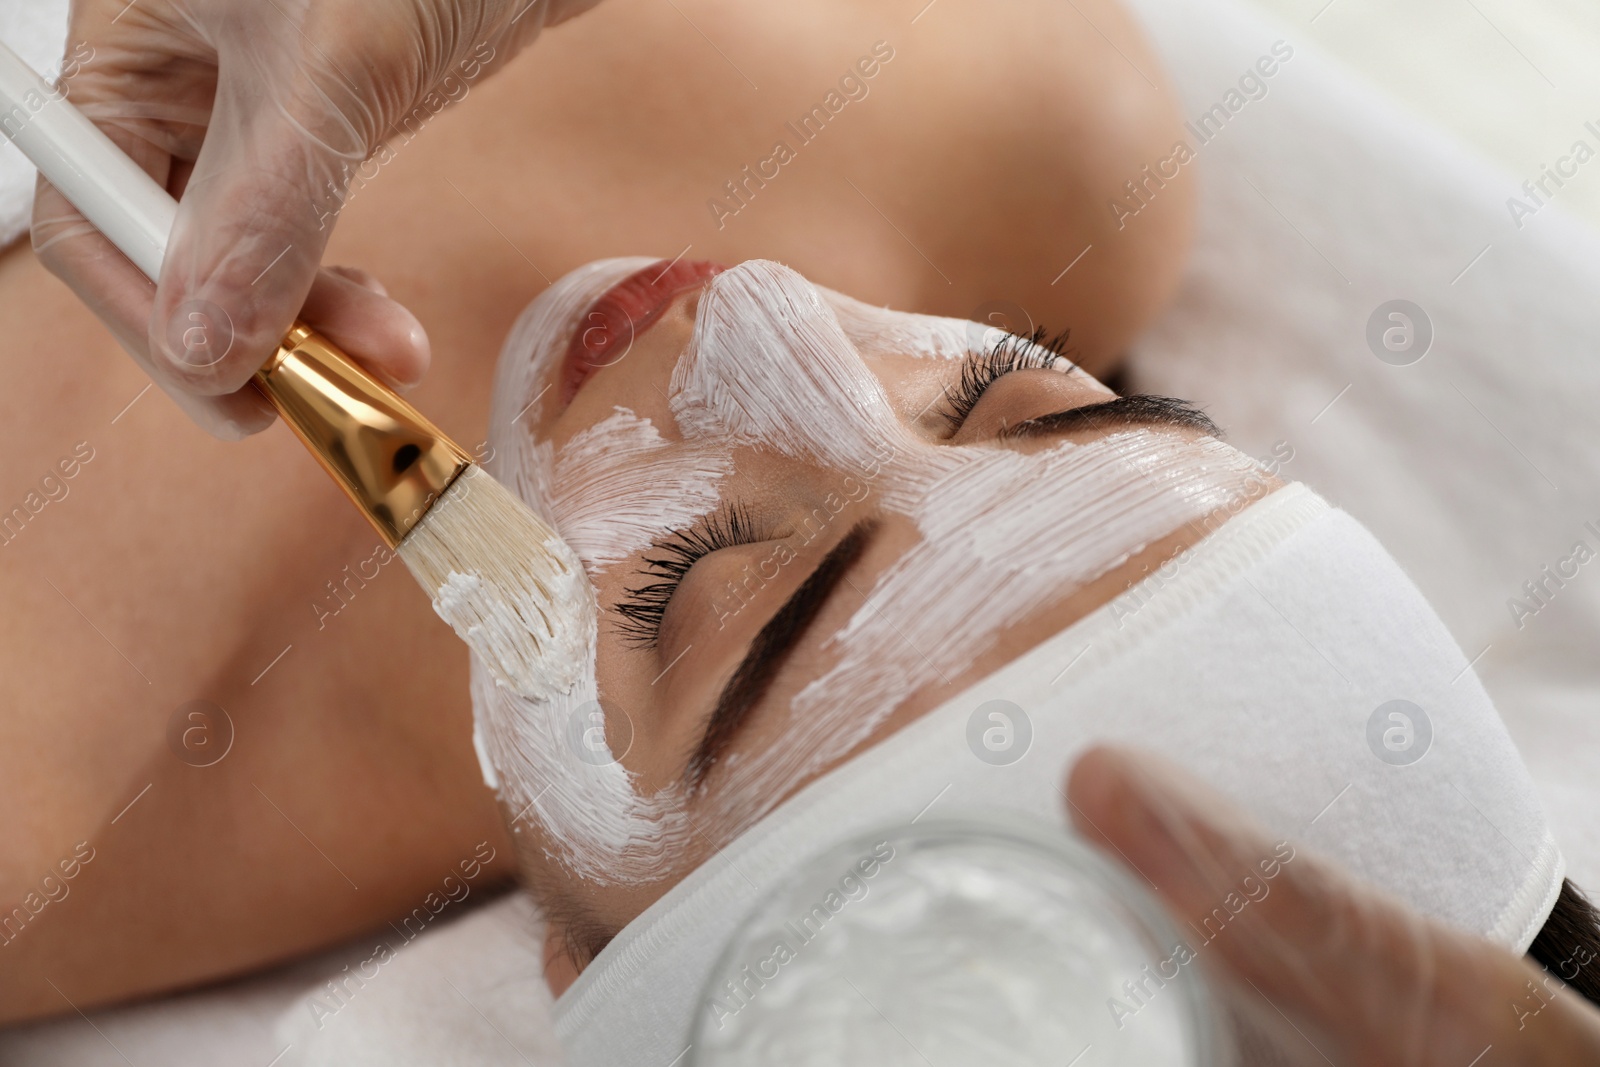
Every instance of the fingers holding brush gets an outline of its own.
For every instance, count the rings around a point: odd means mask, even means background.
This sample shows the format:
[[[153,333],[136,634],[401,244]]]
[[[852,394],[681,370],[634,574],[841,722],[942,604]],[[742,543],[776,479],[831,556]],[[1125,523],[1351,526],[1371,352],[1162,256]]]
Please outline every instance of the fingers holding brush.
[[[379,378],[400,388],[416,384],[428,364],[428,343],[418,320],[363,279],[318,269],[359,167],[416,131],[418,113],[430,117],[508,61],[542,29],[591,8],[598,0],[543,0],[525,4],[491,0],[290,0],[264,4],[248,0],[77,0],[59,83],[67,98],[155,183],[141,192],[142,176],[123,172],[103,199],[120,200],[111,216],[136,218],[135,243],[147,254],[129,261],[47,183],[41,182],[34,217],[34,243],[41,260],[88,304],[147,372],[202,426],[222,438],[255,433],[273,420],[248,383],[299,318],[316,327]]]
[[[195,392],[191,382],[174,377],[169,361],[158,356],[149,338],[156,286],[42,178],[36,201],[34,237],[39,258],[74,289],[146,373],[201,427],[221,439],[237,439],[263,430],[275,421],[275,411],[248,382],[227,394],[209,395]],[[409,310],[389,297],[386,287],[373,275],[361,268],[337,266],[317,271],[300,316],[391,388],[405,392],[418,386],[431,363],[431,350],[425,329]],[[192,365],[215,364],[233,353],[236,343],[228,316],[212,305],[191,307],[168,330]]]
[[[35,255],[85,302],[142,369],[200,426],[221,439],[235,439],[263,430],[275,420],[274,411],[250,384],[251,376],[277,345],[282,330],[275,324],[259,337],[241,330],[238,307],[253,306],[268,290],[265,279],[252,279],[243,301],[183,298],[165,314],[157,313],[161,294],[156,283],[42,175],[37,184],[32,232]],[[70,48],[60,78],[63,94],[160,187],[177,194],[189,193],[205,114],[199,98],[212,90],[205,75],[180,98],[152,104],[127,87],[151,76],[129,54],[138,50],[101,43],[98,49],[81,41]],[[287,295],[288,303],[382,381],[401,390],[415,386],[428,368],[429,348],[424,328],[370,273],[349,266],[318,270],[313,262],[309,291]],[[96,5],[84,4],[75,14],[91,34]]]

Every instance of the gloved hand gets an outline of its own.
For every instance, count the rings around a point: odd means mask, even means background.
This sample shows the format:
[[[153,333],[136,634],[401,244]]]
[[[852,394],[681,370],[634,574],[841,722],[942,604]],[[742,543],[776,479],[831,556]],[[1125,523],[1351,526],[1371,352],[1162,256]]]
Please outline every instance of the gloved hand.
[[[1198,954],[1237,983],[1235,1004],[1287,1022],[1280,1045],[1295,1062],[1417,1067],[1488,1067],[1517,1064],[1527,1067],[1600,1063],[1600,1012],[1542,970],[1498,946],[1433,922],[1288,843],[1280,847],[1242,811],[1180,769],[1153,756],[1102,746],[1083,755],[1070,773],[1067,794],[1075,826],[1155,887],[1181,928],[1199,926],[1250,875],[1269,889],[1240,910]],[[1275,876],[1263,880],[1261,861],[1277,861]]]
[[[68,97],[181,202],[158,287],[151,284],[42,180],[35,208],[32,241],[42,261],[78,293],[157,382],[217,436],[243,436],[271,423],[271,410],[245,386],[303,308],[305,319],[393,385],[414,385],[425,371],[430,353],[421,324],[365,276],[319,272],[320,258],[353,180],[366,180],[434,115],[526,45],[542,28],[593,7],[598,0],[125,0],[75,0],[63,70]]]

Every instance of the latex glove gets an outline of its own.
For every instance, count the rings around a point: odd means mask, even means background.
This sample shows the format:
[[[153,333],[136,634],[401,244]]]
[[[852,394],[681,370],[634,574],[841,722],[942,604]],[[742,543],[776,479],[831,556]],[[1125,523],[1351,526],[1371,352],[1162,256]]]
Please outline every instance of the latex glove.
[[[43,263],[76,291],[155,380],[201,424],[219,436],[242,436],[270,424],[272,411],[246,385],[304,307],[305,319],[393,385],[418,382],[430,359],[426,336],[419,322],[375,287],[317,269],[354,176],[365,180],[437,113],[551,24],[593,7],[598,0],[129,0],[75,0],[62,74],[68,97],[181,202],[158,288],[154,286],[42,180],[36,200],[32,241]]]
[[[1267,1017],[1282,1012],[1280,1045],[1295,1062],[1418,1067],[1489,1067],[1506,1063],[1532,1066],[1600,1063],[1600,1012],[1541,969],[1501,947],[1435,923],[1314,857],[1272,839],[1235,806],[1173,764],[1131,750],[1101,747],[1084,754],[1070,773],[1067,794],[1075,826],[1152,884],[1182,928],[1196,927],[1250,876],[1269,887],[1265,896],[1246,905],[1198,955],[1238,983],[1237,990]],[[1279,859],[1276,876],[1264,881],[1260,862]]]

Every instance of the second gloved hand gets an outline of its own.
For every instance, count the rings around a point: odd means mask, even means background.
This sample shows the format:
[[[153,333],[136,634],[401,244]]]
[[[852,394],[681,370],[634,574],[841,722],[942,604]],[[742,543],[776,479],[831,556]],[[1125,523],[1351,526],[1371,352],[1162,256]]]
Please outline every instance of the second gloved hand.
[[[1157,890],[1181,929],[1199,930],[1249,880],[1271,869],[1271,889],[1242,909],[1200,953],[1215,974],[1233,982],[1229,997],[1241,1019],[1283,1024],[1272,1062],[1384,1067],[1548,1067],[1600,1063],[1600,1011],[1542,971],[1503,948],[1427,918],[1287,842],[1276,843],[1243,812],[1175,765],[1131,750],[1099,746],[1086,753],[1073,768],[1067,789],[1074,825]]]
[[[419,381],[429,360],[426,336],[417,320],[377,289],[317,268],[351,183],[477,80],[497,69],[546,26],[594,6],[596,0],[139,0],[79,0],[74,4],[62,74],[68,97],[181,202],[158,287],[154,286],[42,180],[34,213],[33,244],[42,261],[77,292],[143,366],[203,426],[220,436],[242,436],[271,423],[271,410],[245,386],[304,306],[305,319],[393,385]]]

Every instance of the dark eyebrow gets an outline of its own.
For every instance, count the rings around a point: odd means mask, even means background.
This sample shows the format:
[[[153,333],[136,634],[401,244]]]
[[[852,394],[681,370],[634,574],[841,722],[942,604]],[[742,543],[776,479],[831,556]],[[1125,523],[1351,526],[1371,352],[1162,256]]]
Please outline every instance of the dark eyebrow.
[[[1120,428],[1143,425],[1163,425],[1191,429],[1221,439],[1222,431],[1208,415],[1189,401],[1150,394],[1135,394],[1033,418],[1006,428],[999,436],[1003,438],[1033,437],[1076,431]]]
[[[698,786],[743,725],[757,702],[764,696],[780,668],[851,566],[859,559],[876,524],[869,520],[862,520],[847,533],[755,636],[746,654],[719,695],[700,742],[687,767],[686,778],[691,787]]]

